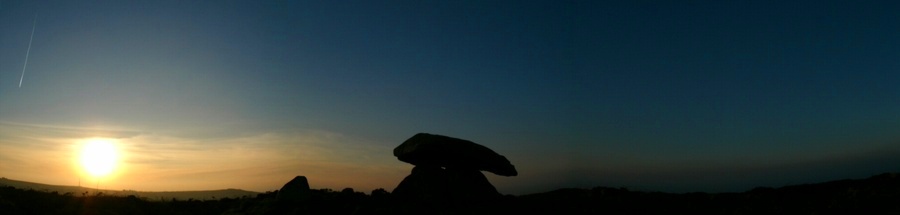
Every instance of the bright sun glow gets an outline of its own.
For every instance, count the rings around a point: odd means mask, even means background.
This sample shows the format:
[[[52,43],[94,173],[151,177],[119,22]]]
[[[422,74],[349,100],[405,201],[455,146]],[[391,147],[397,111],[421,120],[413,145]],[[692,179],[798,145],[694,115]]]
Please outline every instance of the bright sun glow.
[[[115,168],[119,157],[114,140],[106,139],[91,139],[86,141],[85,141],[82,147],[80,157],[80,163],[86,172],[95,177],[102,177],[111,173]]]

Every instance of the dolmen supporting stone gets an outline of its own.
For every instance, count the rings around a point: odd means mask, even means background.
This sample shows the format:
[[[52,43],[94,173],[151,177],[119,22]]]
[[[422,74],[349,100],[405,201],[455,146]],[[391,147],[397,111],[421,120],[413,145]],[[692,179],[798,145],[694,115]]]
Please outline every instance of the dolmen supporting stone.
[[[274,203],[263,209],[256,209],[250,214],[309,214],[309,209],[311,202],[312,193],[306,177],[304,176],[297,176],[285,184],[277,193]]]
[[[468,214],[475,213],[481,209],[494,207],[494,203],[502,196],[481,172],[482,170],[505,176],[514,176],[518,174],[515,168],[505,157],[484,146],[465,140],[445,136],[422,133],[418,133],[394,149],[394,155],[400,160],[415,165],[410,175],[405,178],[394,190],[392,195],[400,201],[397,213],[417,214],[435,212],[454,212]]]
[[[276,197],[277,201],[286,202],[294,202],[292,203],[303,202],[309,200],[311,196],[310,188],[306,176],[296,176],[296,177],[284,185],[279,191]]]

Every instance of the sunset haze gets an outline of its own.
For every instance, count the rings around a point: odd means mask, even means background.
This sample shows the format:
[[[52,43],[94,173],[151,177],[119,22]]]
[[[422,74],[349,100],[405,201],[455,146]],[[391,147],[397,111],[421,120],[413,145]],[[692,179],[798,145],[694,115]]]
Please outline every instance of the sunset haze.
[[[518,195],[562,188],[602,186],[673,192],[745,191],[758,186],[779,186],[853,178],[900,171],[900,12],[900,3],[817,1],[716,1],[670,2],[646,1],[478,1],[33,1],[1,0],[0,5],[0,177],[39,183],[118,190],[163,191],[206,190],[233,188],[260,192],[276,190],[297,175],[307,176],[311,188],[352,189],[368,192],[381,187],[391,191],[414,167],[395,158],[391,150],[419,132],[450,136],[481,144],[506,157],[519,173],[511,178],[483,172],[500,193]],[[117,152],[115,167],[105,176],[88,175],[79,160],[84,140],[109,139]],[[29,56],[22,86],[18,87],[27,52]]]

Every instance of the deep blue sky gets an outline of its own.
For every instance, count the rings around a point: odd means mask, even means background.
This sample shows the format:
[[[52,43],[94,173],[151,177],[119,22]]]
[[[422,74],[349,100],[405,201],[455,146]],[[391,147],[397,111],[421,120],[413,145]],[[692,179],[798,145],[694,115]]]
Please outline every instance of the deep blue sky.
[[[6,146],[0,153],[0,176],[61,183],[30,170],[46,164],[26,152],[57,147],[84,137],[117,138],[132,157],[123,161],[165,183],[142,186],[122,172],[117,189],[190,189],[175,184],[182,181],[241,176],[219,185],[259,190],[276,189],[294,175],[309,175],[313,187],[344,186],[392,189],[412,167],[393,158],[390,150],[417,132],[431,132],[475,141],[506,155],[519,169],[521,177],[488,177],[503,193],[528,193],[562,187],[618,186],[662,191],[741,191],[757,186],[778,186],[866,176],[900,169],[900,14],[897,3],[810,1],[709,1],[662,3],[651,1],[595,2],[591,1],[488,1],[232,2],[193,3],[178,1],[127,2],[111,1],[0,1],[0,129],[0,143]],[[33,20],[37,23],[23,86],[18,88]],[[281,157],[271,161],[242,161],[241,170],[231,164],[248,156]],[[272,170],[242,174],[235,172],[267,168]],[[281,153],[291,148],[311,155]],[[226,148],[234,153],[203,153]],[[256,178],[276,178],[262,183]]]

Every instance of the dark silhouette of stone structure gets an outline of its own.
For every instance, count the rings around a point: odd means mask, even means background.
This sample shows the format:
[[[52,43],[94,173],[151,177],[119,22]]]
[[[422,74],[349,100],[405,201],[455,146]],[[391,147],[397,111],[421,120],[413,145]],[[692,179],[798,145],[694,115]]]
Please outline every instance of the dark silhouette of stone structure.
[[[516,176],[517,172],[514,166],[503,156],[486,147],[467,140],[464,140],[446,136],[423,133],[419,133],[410,138],[394,149],[393,153],[400,160],[418,166],[438,166],[447,168],[477,170],[482,170],[505,176]]]
[[[421,133],[415,135],[394,149],[394,155],[400,160],[415,165],[410,175],[405,178],[393,191],[393,195],[397,201],[397,213],[420,213],[439,212],[462,213],[470,214],[490,211],[491,208],[497,208],[497,202],[502,196],[480,171],[482,170],[505,176],[514,176],[518,174],[515,168],[505,157],[484,146],[465,140],[445,136]]]
[[[311,195],[310,188],[306,176],[296,176],[296,177],[284,185],[279,191],[276,198],[278,201],[296,203],[301,202],[308,201]]]
[[[308,214],[311,202],[311,198],[313,194],[309,186],[307,178],[304,176],[297,176],[284,185],[277,193],[274,204],[267,208],[264,213],[260,212],[260,214]]]

